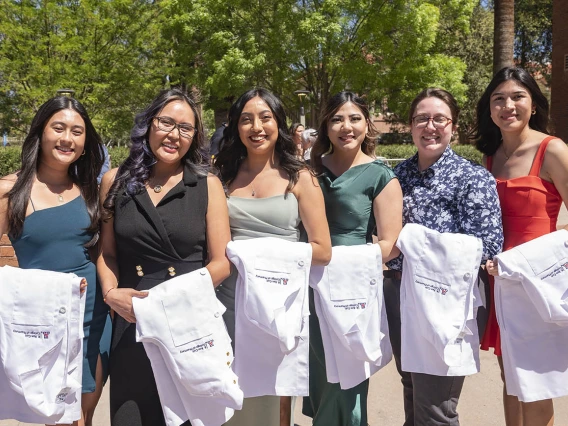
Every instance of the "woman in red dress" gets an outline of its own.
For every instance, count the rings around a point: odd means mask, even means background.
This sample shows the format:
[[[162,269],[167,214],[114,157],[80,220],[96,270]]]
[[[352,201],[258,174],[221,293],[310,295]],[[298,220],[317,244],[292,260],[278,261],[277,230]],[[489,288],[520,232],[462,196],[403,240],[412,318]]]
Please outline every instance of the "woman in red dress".
[[[523,69],[507,67],[498,72],[485,91],[477,106],[477,126],[475,134],[476,146],[484,155],[484,164],[496,179],[503,217],[504,251],[556,230],[557,216],[562,203],[568,201],[568,149],[563,141],[547,134],[548,126],[548,101],[531,75]],[[552,400],[544,400],[528,403],[521,402],[514,396],[508,395],[504,386],[504,412],[507,426],[530,426],[553,425],[554,414]],[[481,349],[495,348],[503,378],[503,364],[499,328],[492,299],[489,320],[481,344]],[[490,286],[493,294],[493,276],[498,275],[497,264],[488,260],[486,269],[490,275]]]

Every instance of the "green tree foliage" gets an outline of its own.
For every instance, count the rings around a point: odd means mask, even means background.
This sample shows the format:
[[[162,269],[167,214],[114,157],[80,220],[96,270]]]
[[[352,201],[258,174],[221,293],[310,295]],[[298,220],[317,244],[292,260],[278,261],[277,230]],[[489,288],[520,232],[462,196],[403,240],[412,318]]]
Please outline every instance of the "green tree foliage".
[[[473,8],[473,0],[406,1],[396,0],[284,0],[277,2],[262,0],[235,0],[229,3],[221,0],[164,0],[166,14],[173,18],[164,24],[164,36],[170,46],[169,71],[173,83],[201,86],[213,108],[227,107],[240,93],[253,86],[262,85],[280,94],[290,111],[296,111],[299,102],[293,92],[299,88],[311,92],[307,100],[319,112],[330,96],[341,90],[350,89],[367,95],[370,102],[387,98],[390,109],[404,117],[412,97],[421,89],[430,85],[444,86],[463,100],[467,87],[461,82],[466,65],[457,56],[442,52],[442,43],[437,43],[441,15],[458,30],[465,31]]]
[[[534,75],[542,75],[545,79],[546,83],[550,85],[551,73],[550,65],[551,63],[552,41],[552,14],[553,0],[516,0],[515,5],[515,57],[519,66],[528,70]]]
[[[71,88],[75,90],[75,97],[85,105],[98,130],[106,139],[122,137],[127,134],[132,124],[133,113],[151,98],[162,85],[163,75],[158,27],[159,9],[147,1],[139,0],[68,0],[0,0],[0,113],[1,127],[9,129],[12,134],[24,134],[35,112],[45,100],[55,95],[57,88]]]
[[[464,143],[468,142],[468,138],[475,120],[475,113],[476,105],[482,94],[489,83],[493,75],[492,69],[493,65],[493,12],[481,1],[476,1],[469,21],[466,25],[466,30],[454,27],[451,23],[444,32],[446,50],[447,54],[453,53],[461,59],[467,66],[462,81],[468,87],[464,97],[458,100],[461,107],[461,111],[458,132],[460,142]]]

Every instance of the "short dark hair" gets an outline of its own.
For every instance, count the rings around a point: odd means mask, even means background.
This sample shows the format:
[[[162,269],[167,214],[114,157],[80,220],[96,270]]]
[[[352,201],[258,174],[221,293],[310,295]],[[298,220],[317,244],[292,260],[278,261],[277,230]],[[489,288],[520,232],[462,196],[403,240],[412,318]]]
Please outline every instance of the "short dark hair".
[[[33,119],[28,133],[22,146],[21,157],[21,168],[17,173],[17,181],[7,195],[8,199],[8,222],[10,237],[17,238],[22,232],[26,211],[40,158],[41,140],[45,126],[53,115],[62,110],[69,109],[79,113],[85,124],[85,140],[84,153],[68,169],[68,173],[72,181],[78,187],[85,202],[90,219],[90,224],[87,231],[93,235],[98,231],[99,213],[99,205],[97,177],[102,167],[104,161],[101,140],[92,123],[85,108],[80,102],[73,98],[65,96],[56,96],[42,104]]]
[[[317,132],[317,138],[312,148],[311,155],[311,165],[318,174],[322,172],[322,163],[321,159],[322,155],[332,150],[332,145],[328,135],[327,128],[330,120],[341,107],[346,103],[351,102],[360,109],[368,125],[368,131],[361,146],[361,150],[366,154],[372,156],[375,150],[377,130],[372,122],[368,106],[364,100],[355,93],[348,91],[343,91],[330,98],[326,104],[321,116],[319,128]]]
[[[124,187],[128,194],[132,196],[144,190],[145,184],[150,176],[151,170],[156,161],[155,157],[149,146],[149,136],[153,120],[168,103],[175,101],[186,102],[190,106],[195,118],[195,133],[188,151],[182,161],[192,172],[199,176],[206,176],[209,169],[209,156],[201,116],[195,101],[183,90],[176,88],[161,91],[151,103],[135,117],[135,123],[131,133],[131,143],[130,154],[119,168],[114,182],[110,189],[104,204],[105,214],[105,219],[113,216],[114,203],[119,191]]]
[[[458,124],[460,109],[455,99],[451,93],[443,89],[439,88],[427,88],[420,92],[414,99],[411,104],[409,112],[408,120],[410,125],[412,125],[412,121],[417,107],[419,103],[423,100],[427,98],[434,97],[439,99],[445,103],[449,107],[451,114],[452,123],[454,126]]]
[[[496,73],[481,97],[477,105],[476,114],[476,122],[472,132],[471,138],[475,141],[476,148],[484,154],[488,156],[494,155],[502,142],[500,129],[493,121],[491,117],[490,106],[490,100],[492,93],[496,90],[498,86],[507,81],[512,80],[516,82],[528,90],[535,110],[535,114],[531,115],[528,125],[532,129],[545,133],[549,133],[549,104],[547,99],[543,94],[536,82],[529,72],[522,68],[516,67],[505,67]]]
[[[241,114],[247,102],[256,97],[260,97],[269,107],[274,115],[278,128],[278,136],[275,147],[275,152],[279,159],[279,166],[289,175],[289,184],[287,188],[288,193],[298,181],[300,170],[306,168],[305,164],[296,158],[296,146],[286,126],[286,114],[281,100],[275,95],[266,89],[260,87],[251,89],[240,96],[230,108],[228,126],[224,129],[222,148],[215,160],[215,165],[218,169],[223,183],[228,187],[237,175],[240,166],[247,155],[247,150],[240,138],[238,126]]]

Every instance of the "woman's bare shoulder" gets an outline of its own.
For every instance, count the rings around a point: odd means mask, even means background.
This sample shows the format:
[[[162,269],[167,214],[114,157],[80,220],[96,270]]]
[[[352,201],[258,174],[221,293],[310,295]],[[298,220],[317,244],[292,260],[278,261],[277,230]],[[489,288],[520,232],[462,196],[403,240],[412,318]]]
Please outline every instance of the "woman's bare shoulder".
[[[15,184],[17,180],[17,174],[14,173],[0,178],[0,195],[3,195],[7,193],[12,189]]]

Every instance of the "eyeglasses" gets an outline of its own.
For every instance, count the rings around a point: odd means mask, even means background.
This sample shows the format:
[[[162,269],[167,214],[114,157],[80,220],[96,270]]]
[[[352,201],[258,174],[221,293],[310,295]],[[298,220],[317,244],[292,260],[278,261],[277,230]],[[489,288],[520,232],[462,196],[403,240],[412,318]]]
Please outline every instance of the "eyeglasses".
[[[431,120],[433,125],[437,129],[442,129],[452,122],[452,119],[442,115],[437,115],[432,117],[425,115],[417,115],[412,118],[413,123],[416,128],[426,128]]]
[[[195,129],[192,125],[188,124],[179,124],[175,122],[175,121],[168,117],[154,117],[158,123],[158,128],[163,131],[168,133],[172,131],[176,128],[178,129],[180,136],[187,138],[192,138],[195,133]]]

